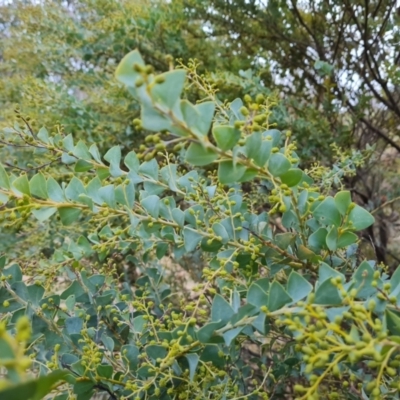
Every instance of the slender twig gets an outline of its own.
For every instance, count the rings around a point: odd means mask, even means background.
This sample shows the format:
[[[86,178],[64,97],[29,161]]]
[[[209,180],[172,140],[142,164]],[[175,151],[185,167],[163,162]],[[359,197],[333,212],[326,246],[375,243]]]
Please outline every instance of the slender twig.
[[[397,197],[386,202],[382,204],[370,212],[372,214],[376,213],[376,212],[385,207],[391,204],[392,204],[397,201],[400,200],[400,196]]]

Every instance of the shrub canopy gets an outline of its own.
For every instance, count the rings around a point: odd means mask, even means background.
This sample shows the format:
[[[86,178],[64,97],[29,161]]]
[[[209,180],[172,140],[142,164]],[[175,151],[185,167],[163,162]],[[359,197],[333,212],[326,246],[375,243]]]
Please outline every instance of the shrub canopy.
[[[176,60],[161,55],[163,36],[150,40],[150,30],[182,17],[182,25],[171,27],[166,36],[178,50],[189,54],[201,23],[189,29],[182,16],[200,11],[173,3],[170,8],[150,8],[148,3],[81,1],[71,4],[71,14],[62,18],[65,4],[55,2],[54,8],[25,5],[26,17],[15,4],[5,7],[15,25],[6,26],[8,45],[22,38],[16,27],[42,22],[35,45],[50,49],[45,27],[66,24],[73,40],[60,54],[77,51],[79,62],[91,61],[82,55],[98,51],[95,44],[101,42],[104,50],[112,40],[120,41],[134,24],[144,41],[129,43],[107,52],[127,52],[113,69],[108,61],[92,69],[65,67],[64,63],[54,58],[45,73],[17,63],[9,72],[17,88],[26,88],[16,77],[36,78],[51,95],[62,93],[76,99],[70,90],[80,81],[85,95],[77,109],[96,110],[96,114],[81,114],[82,128],[74,116],[65,127],[58,126],[70,104],[51,100],[47,111],[16,91],[15,124],[10,124],[11,101],[4,100],[7,121],[1,137],[0,190],[2,235],[8,235],[0,261],[0,366],[6,373],[0,381],[0,397],[16,399],[92,399],[100,393],[111,399],[275,399],[290,396],[300,399],[341,398],[395,399],[399,397],[400,271],[368,258],[360,234],[374,225],[376,211],[361,206],[346,185],[373,156],[373,148],[342,150],[337,146],[323,155],[325,164],[311,163],[298,141],[299,131],[290,129],[288,104],[247,71],[234,79],[235,65],[217,75],[204,73],[196,60]],[[225,42],[214,44],[202,35],[207,52],[220,51]],[[49,81],[49,73],[60,64],[60,84]],[[152,60],[143,43],[161,48]],[[33,51],[32,64],[43,65],[43,58]],[[127,140],[121,130],[126,130],[125,117],[132,129]],[[109,27],[118,39],[99,33]],[[125,17],[131,13],[137,14],[137,25]],[[230,89],[240,97],[227,99]],[[190,283],[178,280],[186,272]],[[142,50],[124,51],[135,45]],[[102,15],[115,15],[115,19],[104,19]],[[15,57],[27,56],[22,50]]]

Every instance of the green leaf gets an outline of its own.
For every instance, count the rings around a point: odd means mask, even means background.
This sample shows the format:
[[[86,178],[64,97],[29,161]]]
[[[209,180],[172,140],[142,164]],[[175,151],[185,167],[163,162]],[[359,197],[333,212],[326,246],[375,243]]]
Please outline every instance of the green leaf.
[[[260,132],[254,132],[246,138],[244,149],[245,149],[246,156],[250,159],[255,159],[259,157],[259,154],[261,150],[262,142],[262,133]]]
[[[314,64],[314,67],[318,74],[323,77],[331,74],[334,68],[334,66],[324,61],[318,60],[316,60]]]
[[[58,212],[60,216],[61,221],[63,225],[67,226],[72,224],[78,220],[81,214],[81,209],[77,208],[69,207],[62,207],[58,209]]]
[[[295,271],[292,271],[289,277],[287,287],[287,291],[294,302],[297,302],[308,296],[308,295],[312,290],[312,285],[308,281]]]
[[[103,200],[99,194],[99,191],[102,187],[101,180],[97,177],[95,177],[88,183],[85,189],[86,191],[87,196],[89,196],[96,204],[101,205],[103,202]],[[79,195],[78,199],[81,200],[81,195]]]
[[[293,168],[284,173],[280,176],[281,182],[289,186],[290,187],[296,186],[301,180],[303,176],[303,172],[299,169],[295,168]]]
[[[154,218],[158,218],[159,217],[160,203],[160,199],[158,196],[154,195],[150,195],[142,200],[141,201],[140,203],[145,210],[150,215]]]
[[[275,237],[275,241],[278,246],[282,249],[285,250],[287,249],[289,245],[293,244],[293,242],[295,237],[292,232],[288,232],[286,233],[276,234]]]
[[[98,195],[102,201],[101,203],[103,203],[107,204],[110,208],[115,209],[116,207],[115,189],[114,185],[111,184],[100,188],[98,190]]]
[[[85,160],[81,159],[76,162],[74,170],[76,172],[86,172],[92,169],[93,168],[93,164]]]
[[[191,143],[188,149],[187,149],[185,158],[186,162],[195,166],[202,166],[207,165],[213,162],[218,158],[218,154],[211,149],[205,148],[201,145],[197,143]]]
[[[220,241],[213,239],[212,239],[211,243],[206,237],[204,238],[203,238],[200,244],[201,249],[206,252],[213,253],[217,252],[223,245]]]
[[[148,161],[145,162],[140,165],[138,172],[143,175],[151,178],[155,180],[159,179],[158,178],[158,175],[159,169],[157,161],[154,157],[152,160]]]
[[[177,186],[177,165],[173,164],[168,164],[160,170],[160,174],[163,182],[167,183],[169,187],[172,191],[176,192],[179,190]]]
[[[156,246],[156,256],[159,260],[166,255],[167,252],[169,248],[169,244],[165,242],[158,242]]]
[[[115,344],[114,345],[114,340],[110,337],[103,333],[101,337],[101,340],[105,347],[108,351],[113,352]]]
[[[257,309],[260,309],[260,307],[269,305],[268,304],[268,296],[267,292],[269,288],[269,281],[260,280],[251,284],[247,294],[247,302],[257,307]]]
[[[70,317],[65,320],[65,326],[66,330],[69,335],[73,334],[77,334],[80,333],[83,327],[83,322],[82,318],[76,317]]]
[[[8,202],[9,198],[9,195],[0,191],[0,205],[2,205]]]
[[[138,158],[136,153],[134,151],[130,151],[125,157],[124,159],[124,163],[127,168],[131,171],[138,172],[140,164],[140,162]]]
[[[47,187],[46,179],[42,173],[37,173],[39,174],[34,175],[30,181],[29,183],[30,191],[31,194],[38,197],[43,199],[47,199],[48,198]]]
[[[200,360],[204,362],[210,362],[214,367],[218,368],[223,369],[226,363],[225,358],[226,357],[221,357],[221,346],[219,346],[215,344],[209,344],[205,346],[203,351],[202,351],[200,356]]]
[[[76,157],[72,156],[67,153],[63,153],[61,159],[61,161],[62,163],[67,165],[76,163],[77,160]]]
[[[391,291],[395,290],[400,283],[400,264],[393,273],[392,273],[390,281],[391,285]]]
[[[230,184],[238,182],[245,173],[246,171],[246,166],[241,164],[234,165],[233,161],[229,160],[219,162],[218,173],[218,178],[221,184]]]
[[[4,270],[3,272],[5,277],[7,277],[7,281],[10,283],[18,282],[22,280],[22,274],[21,269],[18,264],[14,264],[9,267],[5,269]],[[9,279],[9,276],[11,276],[11,279]]]
[[[385,312],[387,327],[389,331],[392,335],[400,336],[400,318],[398,314],[394,312],[387,309],[386,308]]]
[[[221,150],[226,151],[232,149],[236,145],[239,140],[241,136],[241,131],[231,126],[227,125],[214,125],[212,131],[213,137],[215,138],[217,145]]]
[[[334,251],[337,249],[338,231],[337,227],[336,226],[332,226],[329,231],[326,237],[326,244],[329,250]]]
[[[0,188],[6,189],[10,189],[10,183],[8,175],[1,163],[0,164]]]
[[[246,155],[249,159],[253,159],[256,165],[263,167],[268,160],[270,156],[271,151],[272,147],[272,141],[263,140],[261,132],[254,132],[246,138],[245,147],[245,151]]]
[[[245,172],[240,179],[239,182],[247,182],[252,180],[257,176],[258,172],[258,170],[250,168],[246,168],[246,170]]]
[[[171,212],[173,220],[181,227],[185,226],[184,225],[185,220],[185,216],[184,212],[180,209],[178,208],[174,208]]]
[[[0,399],[9,400],[42,400],[48,394],[52,391],[55,384],[56,383],[66,378],[68,374],[68,371],[56,370],[47,375],[38,377],[34,380],[30,380],[6,387],[5,389],[0,390]]]
[[[70,310],[70,312],[74,309],[76,302],[76,300],[75,295],[71,295],[65,300],[65,304],[69,312]]]
[[[314,304],[329,305],[338,305],[342,304],[342,299],[337,288],[332,284],[330,279],[326,279],[322,284],[321,283],[315,293]]]
[[[53,207],[45,207],[43,208],[38,209],[34,209],[33,208],[32,213],[40,222],[42,222],[50,218],[57,210],[57,208]]]
[[[321,264],[319,268],[319,282],[320,284],[326,280],[335,277],[341,277],[343,283],[344,281],[345,283],[345,278],[343,274],[342,274],[325,263],[321,262]]]
[[[285,305],[292,302],[292,298],[290,296],[279,282],[275,281],[274,281],[271,286],[269,293],[268,305],[268,309],[269,311],[273,311],[277,310],[281,308]]]
[[[223,297],[218,294],[216,294],[213,300],[213,301],[211,309],[211,318],[212,322],[216,322],[221,321],[225,323],[229,321],[232,317],[234,315],[234,311],[231,306]]]
[[[375,221],[374,217],[366,210],[363,208],[357,205],[355,205],[353,209],[350,212],[348,218],[348,222],[351,223],[353,228],[357,231],[359,231],[367,228],[372,225]]]
[[[244,326],[242,326],[226,331],[223,335],[223,337],[227,346],[230,346],[232,342],[241,332],[244,328]]]
[[[114,146],[107,151],[103,158],[111,164],[112,163],[119,165],[121,160],[121,150],[120,146],[116,145],[118,146]]]
[[[186,252],[191,252],[195,250],[197,246],[203,238],[203,235],[202,235],[195,230],[187,227],[185,227],[183,231],[184,244]]]
[[[142,379],[147,380],[151,377],[155,375],[155,373],[154,368],[153,368],[148,365],[143,365],[145,366],[141,366],[137,371],[138,376]]]
[[[198,130],[197,126],[199,121],[200,116],[194,105],[190,102],[185,99],[180,101],[180,109],[182,113],[183,118],[188,128],[199,137],[203,136]]]
[[[140,54],[136,49],[126,55],[121,61],[116,70],[115,75],[117,80],[130,87],[134,87],[137,79],[141,77],[140,73],[134,70],[134,64],[138,64],[140,66],[144,66],[145,64]]]
[[[342,216],[346,215],[346,214],[351,203],[351,195],[349,191],[341,191],[336,194],[334,199],[335,201],[336,206]]]
[[[65,201],[64,193],[61,187],[54,178],[50,177],[49,177],[47,181],[47,189],[48,195],[50,199],[57,202],[61,202]]]
[[[345,231],[339,237],[337,243],[337,248],[341,248],[346,247],[352,244],[357,242],[358,238],[359,237],[355,234],[354,233]]]
[[[161,104],[166,106],[171,110],[180,97],[183,89],[186,77],[186,71],[182,69],[179,69],[171,71],[158,75],[156,78],[156,83],[153,85],[150,93],[153,100],[154,101]],[[157,80],[163,80],[163,83],[157,83]]]
[[[80,194],[82,195],[79,195],[78,201],[83,204],[87,206],[91,211],[94,211],[94,204],[92,198],[84,194]]]
[[[45,127],[41,127],[39,130],[38,134],[37,132],[37,137],[43,142],[47,144],[50,144],[48,131],[47,130]]]
[[[135,188],[133,183],[131,182],[130,181],[128,185],[119,185],[115,190],[115,200],[121,204],[125,205],[130,209],[134,208],[135,196]]]
[[[138,347],[137,347],[133,345],[123,345],[121,349],[122,358],[125,365],[127,365],[131,371],[135,371],[137,369],[139,361],[139,355],[140,353]]]
[[[110,173],[109,168],[105,167],[98,167],[96,170],[96,174],[98,178],[102,181],[106,179],[110,176]]]
[[[74,148],[74,145],[73,138],[72,134],[68,134],[62,141],[63,145],[63,149],[67,151],[68,152],[72,152]]]
[[[211,322],[205,325],[197,331],[197,336],[198,340],[202,343],[208,343],[215,331],[225,325],[225,323],[224,322],[219,320],[215,322]]]
[[[214,223],[212,227],[213,230],[216,235],[220,237],[220,241],[224,244],[226,244],[230,239],[229,235],[225,228],[222,224],[218,223]]]
[[[363,261],[354,273],[353,275],[354,285],[353,287],[358,290],[356,297],[364,299],[372,295],[377,292],[376,288],[372,286],[374,271],[370,264],[366,261]]]
[[[81,140],[79,140],[79,141],[73,150],[73,155],[80,159],[90,161],[92,158],[88,148],[87,147],[85,143]]]
[[[239,98],[234,99],[229,105],[230,110],[232,111],[234,116],[239,120],[243,120],[242,121],[246,119],[240,111],[240,110],[243,105],[243,101]]]
[[[255,314],[257,314],[258,310],[257,307],[256,307],[249,303],[246,303],[238,309],[236,307],[241,304],[232,304],[232,307],[235,312],[235,314],[230,321],[232,325],[236,324],[240,321]],[[240,298],[237,300],[240,301]]]
[[[189,376],[190,382],[192,382],[195,375],[195,374],[199,360],[199,356],[197,354],[191,353],[190,354],[186,354],[185,357],[187,359],[189,366]]]
[[[268,168],[269,172],[274,176],[278,176],[279,177],[284,174],[291,168],[291,164],[287,157],[280,153],[274,153],[269,157]]]
[[[2,338],[0,338],[0,358],[1,360],[14,359],[16,358],[16,355],[10,343],[8,343],[6,339]]]
[[[312,250],[305,246],[301,244],[302,245],[298,245],[297,254],[299,259],[302,260],[309,260],[313,262],[315,262],[322,258],[321,257],[315,254]]]
[[[111,379],[114,371],[114,369],[111,365],[101,364],[102,365],[98,365],[96,370],[98,375],[107,379]]]
[[[102,162],[100,153],[96,144],[92,144],[89,149],[89,152],[91,156],[92,156],[94,160],[101,164],[103,164]]]
[[[308,239],[308,243],[311,249],[317,252],[321,251],[322,249],[326,249],[326,237],[328,233],[327,229],[325,228],[319,228],[319,229],[310,235]]]
[[[262,334],[265,335],[269,329],[267,325],[266,326],[267,320],[267,316],[265,313],[261,312],[260,313],[255,320],[254,319],[251,325],[258,331]]]
[[[109,162],[110,166],[109,168],[111,176],[116,177],[123,175],[123,171],[120,168],[121,154],[121,150],[120,146],[115,146],[108,150],[108,152],[104,155],[104,159]]]
[[[339,227],[341,223],[341,216],[336,206],[336,204],[333,198],[329,196],[322,201],[313,212],[313,215],[319,223],[319,224],[328,226],[333,225]]]
[[[74,393],[78,395],[79,400],[84,399],[84,400],[88,400],[92,398],[94,384],[95,383],[89,380],[84,380],[82,381],[77,381],[74,385]]]
[[[30,196],[30,191],[29,182],[26,174],[22,175],[15,180],[13,182],[13,187],[17,189],[20,192],[29,196]]]
[[[141,112],[141,120],[143,128],[150,131],[161,131],[166,130],[170,131],[172,128],[172,124],[169,118],[168,118],[152,107],[147,105],[142,105]]]
[[[87,193],[83,184],[78,178],[74,177],[73,177],[68,185],[65,190],[65,194],[67,198],[73,201],[78,201],[79,197],[79,195]]]
[[[197,129],[203,136],[207,136],[208,133],[210,129],[215,110],[215,103],[212,101],[207,101],[209,102],[205,102],[198,104],[195,105],[195,108],[199,115],[200,116],[197,125]]]

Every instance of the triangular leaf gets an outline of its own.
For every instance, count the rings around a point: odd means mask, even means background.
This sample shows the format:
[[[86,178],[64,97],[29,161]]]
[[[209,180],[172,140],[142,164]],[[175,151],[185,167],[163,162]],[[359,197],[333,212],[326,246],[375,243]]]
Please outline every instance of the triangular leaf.
[[[197,143],[191,143],[187,150],[185,158],[188,163],[197,166],[202,166],[210,164],[218,158],[218,154],[211,149],[205,148],[201,145]]]
[[[350,212],[348,217],[348,221],[352,224],[351,227],[352,227],[357,231],[365,229],[372,225],[375,221],[374,217],[366,210],[363,208],[357,205],[355,205],[353,209]]]
[[[316,291],[315,295],[314,304],[331,305],[338,305],[342,304],[342,299],[336,286],[332,284],[330,279],[327,279],[320,285]]]
[[[218,172],[218,178],[221,184],[230,184],[238,182],[242,177],[246,171],[246,166],[241,164],[234,164],[232,160],[228,160],[219,163]]]
[[[195,250],[197,246],[203,238],[203,235],[202,235],[195,230],[187,227],[185,227],[183,231],[184,242],[185,250],[188,252]]]
[[[291,164],[287,157],[280,153],[273,153],[269,158],[268,165],[268,169],[270,173],[274,176],[278,176],[278,177],[284,174],[291,168]]]
[[[38,173],[32,177],[29,183],[30,190],[31,194],[38,197],[43,199],[47,199],[48,198],[47,187],[47,183],[45,178],[43,174],[42,173]]]
[[[126,55],[121,61],[116,70],[115,75],[117,79],[124,84],[128,86],[134,87],[136,82],[141,76],[139,72],[137,72],[134,68],[135,63],[140,66],[145,66],[144,62],[140,54],[136,49]]]
[[[234,315],[234,311],[231,306],[223,297],[218,294],[214,297],[211,309],[211,320],[214,322],[220,321],[225,322],[229,321],[232,317]]]
[[[274,281],[271,286],[269,293],[268,308],[269,311],[273,311],[277,310],[281,308],[285,305],[292,302],[292,298],[290,296],[279,282],[275,281]]]
[[[215,139],[218,146],[221,150],[226,151],[232,149],[236,145],[239,140],[241,136],[241,131],[232,126],[226,125],[214,125],[212,131],[213,136]]]
[[[2,165],[0,163],[0,188],[6,189],[10,189],[10,183],[8,175],[6,171]]]
[[[308,296],[308,295],[312,290],[312,285],[308,281],[295,271],[292,271],[289,277],[287,287],[287,291],[294,302],[297,302]]]

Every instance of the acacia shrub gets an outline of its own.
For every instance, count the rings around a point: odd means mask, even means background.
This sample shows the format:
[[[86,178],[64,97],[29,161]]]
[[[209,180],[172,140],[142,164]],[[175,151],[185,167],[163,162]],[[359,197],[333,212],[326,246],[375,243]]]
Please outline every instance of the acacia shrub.
[[[400,270],[389,276],[384,265],[358,258],[358,233],[375,222],[370,212],[354,203],[349,192],[340,188],[340,178],[353,173],[364,157],[358,152],[342,159],[331,169],[302,170],[291,133],[278,131],[269,122],[272,104],[262,95],[222,103],[208,94],[207,101],[194,104],[183,98],[186,73],[182,68],[156,75],[136,50],[123,57],[115,75],[141,106],[141,116],[134,124],[154,133],[149,153],[129,152],[124,158],[118,145],[101,154],[96,145],[74,140],[72,135],[50,134],[44,127],[36,132],[22,122],[4,132],[3,142],[11,146],[30,146],[33,166],[17,175],[7,164],[0,167],[2,229],[21,227],[34,217],[42,225],[52,223],[60,227],[55,254],[29,259],[4,255],[1,259],[0,315],[0,365],[7,370],[0,393],[8,398],[19,398],[90,399],[100,391],[112,399],[276,399],[290,393],[299,399],[338,398],[397,398],[399,390]],[[171,290],[164,278],[163,257],[179,258],[200,249],[206,265],[191,297]],[[138,266],[141,275],[132,283],[120,272],[113,256],[116,250]],[[261,189],[258,194],[241,190],[245,181]],[[279,216],[283,232],[272,229]],[[59,168],[46,169],[47,163],[60,164]],[[265,210],[258,211],[261,197]]]

